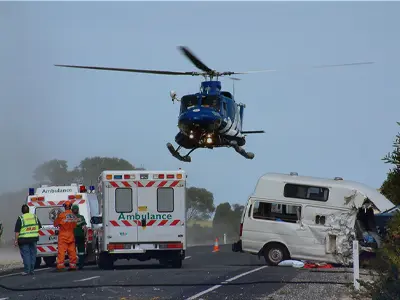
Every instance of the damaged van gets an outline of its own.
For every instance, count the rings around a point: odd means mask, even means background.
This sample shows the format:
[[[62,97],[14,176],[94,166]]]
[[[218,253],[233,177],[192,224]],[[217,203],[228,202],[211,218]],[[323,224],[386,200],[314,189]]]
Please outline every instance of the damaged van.
[[[232,245],[232,252],[245,252],[264,257],[268,265],[276,265],[285,260],[290,259],[317,261],[347,265],[352,264],[352,243],[356,238],[360,243],[360,251],[373,251],[381,246],[381,237],[377,234],[374,218],[374,211],[382,212],[392,208],[394,204],[373,188],[357,182],[345,180],[339,177],[332,179],[319,178],[299,175],[293,172],[289,174],[267,173],[258,180],[254,192],[249,198],[242,215],[240,227],[240,240]]]

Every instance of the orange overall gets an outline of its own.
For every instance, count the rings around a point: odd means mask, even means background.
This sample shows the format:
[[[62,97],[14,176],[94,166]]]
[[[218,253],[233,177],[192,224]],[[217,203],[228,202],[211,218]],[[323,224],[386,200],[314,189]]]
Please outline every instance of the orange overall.
[[[54,227],[59,227],[58,242],[57,270],[58,269],[60,270],[65,268],[65,252],[67,252],[69,259],[69,269],[76,270],[77,257],[75,241],[74,234],[74,230],[78,221],[78,220],[72,212],[68,206],[68,209],[58,215],[58,216],[54,222]]]

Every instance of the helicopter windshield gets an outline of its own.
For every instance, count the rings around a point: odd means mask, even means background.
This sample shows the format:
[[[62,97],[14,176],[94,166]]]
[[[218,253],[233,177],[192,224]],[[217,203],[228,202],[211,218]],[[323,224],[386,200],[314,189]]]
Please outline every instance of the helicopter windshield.
[[[220,100],[218,95],[208,95],[206,96],[202,96],[202,100],[201,105],[203,107],[209,107],[214,109],[218,111],[220,108]]]
[[[197,96],[195,95],[186,95],[181,98],[181,112],[183,112],[187,110],[189,108],[195,106],[199,105],[198,104]]]

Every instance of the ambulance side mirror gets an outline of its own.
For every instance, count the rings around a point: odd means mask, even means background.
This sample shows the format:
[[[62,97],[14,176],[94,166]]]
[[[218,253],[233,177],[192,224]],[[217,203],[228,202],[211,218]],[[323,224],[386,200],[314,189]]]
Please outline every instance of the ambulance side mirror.
[[[91,224],[101,224],[102,222],[102,217],[100,216],[93,216],[91,219]]]

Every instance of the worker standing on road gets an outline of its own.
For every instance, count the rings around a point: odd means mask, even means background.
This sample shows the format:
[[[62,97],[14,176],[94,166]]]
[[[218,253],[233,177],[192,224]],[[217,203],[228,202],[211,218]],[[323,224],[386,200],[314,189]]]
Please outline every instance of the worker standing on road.
[[[81,269],[84,267],[85,253],[85,238],[86,226],[87,224],[85,220],[84,216],[80,215],[79,212],[79,206],[77,205],[73,205],[72,207],[72,211],[73,213],[78,219],[77,225],[74,231],[74,233],[75,241],[78,253],[78,268]]]
[[[15,238],[14,245],[19,247],[24,266],[24,271],[22,275],[34,274],[34,270],[36,259],[37,251],[36,244],[39,239],[39,230],[42,226],[39,220],[35,214],[29,213],[29,208],[25,203],[21,209],[22,214],[17,220],[15,226]]]
[[[55,227],[59,227],[58,240],[57,270],[64,270],[65,266],[65,252],[67,252],[69,259],[69,270],[76,270],[76,266],[77,258],[75,242],[74,233],[78,220],[78,218],[72,213],[71,208],[71,202],[67,201],[63,204],[65,211],[59,214],[57,218],[55,219],[54,224]]]

